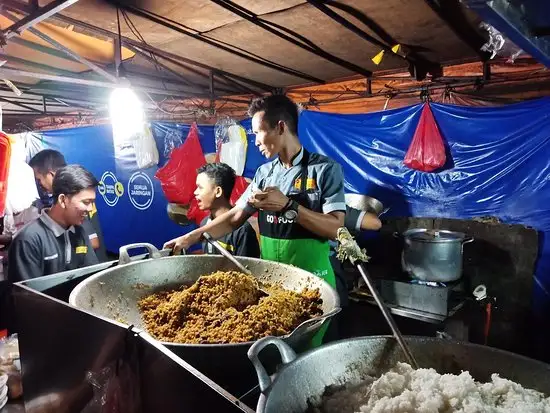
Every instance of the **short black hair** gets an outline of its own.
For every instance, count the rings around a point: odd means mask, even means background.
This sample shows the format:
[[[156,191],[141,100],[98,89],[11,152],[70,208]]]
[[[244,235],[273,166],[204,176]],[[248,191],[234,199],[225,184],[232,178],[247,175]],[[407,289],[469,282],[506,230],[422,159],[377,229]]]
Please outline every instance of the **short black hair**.
[[[51,171],[55,173],[61,168],[67,166],[66,160],[63,155],[58,151],[50,149],[46,149],[39,152],[31,158],[29,162],[29,166],[36,170],[40,173],[44,175]]]
[[[264,117],[270,127],[274,128],[279,121],[284,121],[286,124],[290,132],[297,136],[298,122],[298,107],[291,99],[284,95],[270,95],[272,96],[262,97],[253,100],[248,109],[248,115],[252,117],[259,112],[265,112]]]
[[[60,195],[63,194],[67,196],[72,196],[86,189],[95,189],[99,183],[95,177],[86,169],[79,165],[68,165],[59,169],[58,169],[53,180],[53,191],[54,203],[56,203]]]
[[[229,200],[231,196],[235,184],[236,178],[236,174],[234,170],[228,165],[224,163],[209,163],[202,166],[197,170],[197,174],[205,173],[208,177],[214,181],[215,185],[222,188],[223,196],[225,199]]]

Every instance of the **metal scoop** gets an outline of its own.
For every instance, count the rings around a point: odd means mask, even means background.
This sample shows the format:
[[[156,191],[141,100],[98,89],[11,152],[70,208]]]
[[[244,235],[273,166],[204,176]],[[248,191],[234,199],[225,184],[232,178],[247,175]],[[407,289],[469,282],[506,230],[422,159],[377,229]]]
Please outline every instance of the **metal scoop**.
[[[252,276],[256,282],[258,290],[265,295],[269,295],[269,292],[262,288],[261,287],[258,281],[252,274],[252,272],[241,263],[217,241],[213,239],[213,237],[209,233],[205,232],[202,235],[205,240],[211,245],[219,251],[221,255],[222,255],[229,260],[242,272],[247,275]]]

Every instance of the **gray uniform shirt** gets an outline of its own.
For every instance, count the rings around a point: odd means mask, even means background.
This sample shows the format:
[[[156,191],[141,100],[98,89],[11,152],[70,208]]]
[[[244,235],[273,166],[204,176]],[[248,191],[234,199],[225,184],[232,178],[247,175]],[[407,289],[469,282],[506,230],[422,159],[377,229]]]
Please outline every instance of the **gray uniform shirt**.
[[[75,226],[65,229],[58,224],[48,215],[44,209],[40,217],[27,225],[16,235],[11,244],[8,253],[8,281],[17,282],[60,272],[97,264],[98,260],[90,244],[90,240],[81,226]]]
[[[308,181],[306,187],[312,205],[317,206],[326,214],[336,211],[346,211],[343,172],[339,164],[327,157],[316,153],[310,153],[308,168]],[[278,187],[283,194],[287,195],[301,191],[299,181],[301,177],[301,163],[304,153],[303,147],[293,160],[291,168],[286,168],[278,158],[259,167],[251,183],[237,202],[236,206],[251,214],[255,213],[256,209],[247,203],[254,191],[265,189],[267,187]]]

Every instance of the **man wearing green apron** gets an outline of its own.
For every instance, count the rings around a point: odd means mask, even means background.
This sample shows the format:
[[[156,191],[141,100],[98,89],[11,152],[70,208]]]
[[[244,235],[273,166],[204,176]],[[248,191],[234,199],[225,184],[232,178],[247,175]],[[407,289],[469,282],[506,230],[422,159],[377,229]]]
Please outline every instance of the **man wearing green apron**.
[[[343,173],[340,165],[325,156],[309,152],[302,147],[298,138],[298,108],[287,96],[274,95],[254,100],[249,109],[249,114],[252,118],[252,128],[256,138],[256,145],[265,157],[273,160],[258,168],[253,180],[234,208],[200,228],[166,243],[164,247],[173,249],[176,253],[200,241],[202,234],[207,231],[216,239],[236,229],[257,211],[258,215],[262,258],[295,266],[314,273],[335,287],[335,277],[329,258],[329,247],[328,240],[334,237],[334,228],[343,226],[346,207],[344,193]],[[313,345],[320,345],[325,328],[313,339]]]

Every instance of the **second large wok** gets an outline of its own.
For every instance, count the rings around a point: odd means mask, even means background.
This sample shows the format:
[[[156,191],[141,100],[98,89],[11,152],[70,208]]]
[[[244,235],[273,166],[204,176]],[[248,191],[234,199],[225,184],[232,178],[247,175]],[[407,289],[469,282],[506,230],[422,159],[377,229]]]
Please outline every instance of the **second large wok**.
[[[249,351],[249,355],[258,372],[259,383],[262,393],[257,408],[257,413],[302,413],[307,410],[309,401],[319,401],[326,390],[332,386],[340,386],[346,383],[357,383],[369,376],[377,377],[386,372],[398,362],[407,362],[406,357],[392,336],[370,336],[338,341],[320,347],[298,356],[287,345],[276,338],[267,337],[256,342]],[[480,345],[437,338],[416,336],[405,338],[420,367],[425,368],[433,368],[441,374],[448,373],[459,374],[463,371],[469,371],[473,378],[482,382],[490,381],[491,374],[496,373],[503,377],[544,393],[550,396],[550,365],[502,350]],[[263,350],[275,346],[280,351],[284,366],[278,372],[274,379],[267,374],[258,356]]]

